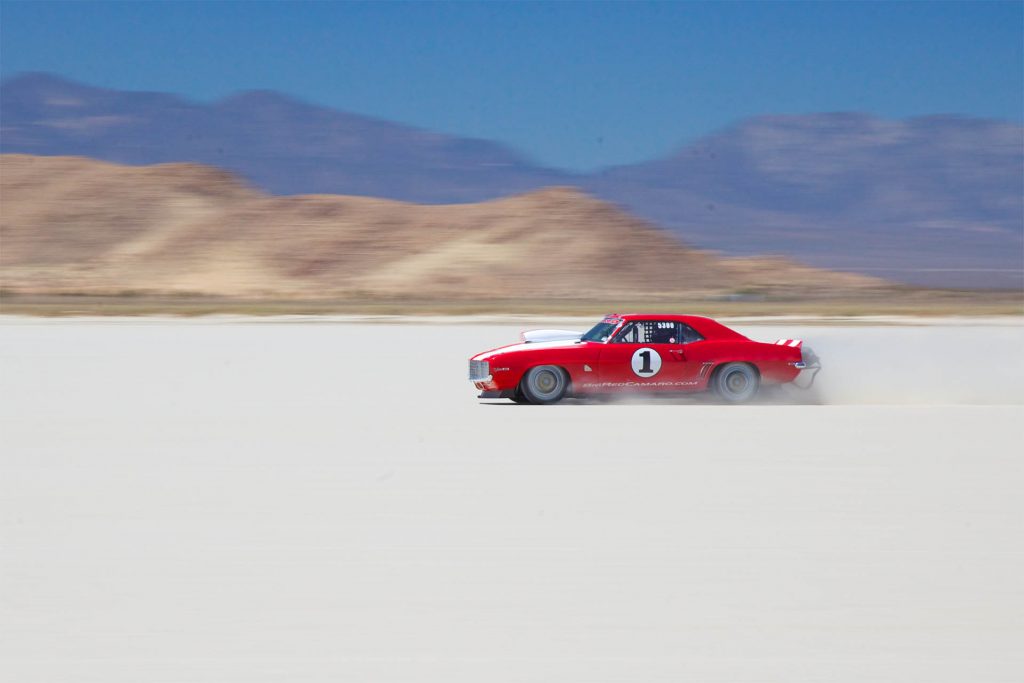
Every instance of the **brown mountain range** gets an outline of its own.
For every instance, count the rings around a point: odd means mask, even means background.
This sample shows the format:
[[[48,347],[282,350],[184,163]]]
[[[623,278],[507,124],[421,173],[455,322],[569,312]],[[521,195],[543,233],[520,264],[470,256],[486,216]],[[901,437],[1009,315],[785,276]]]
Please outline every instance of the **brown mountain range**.
[[[0,284],[6,292],[103,294],[138,293],[274,298],[343,298],[530,299],[692,296],[719,296],[742,292],[844,295],[887,286],[883,280],[803,266],[780,258],[727,258],[690,248],[665,231],[623,212],[619,208],[570,188],[553,188],[476,204],[422,205],[360,197],[321,195],[273,197],[254,190],[227,172],[197,164],[167,164],[142,167],[124,166],[75,157],[44,157],[13,154],[0,156]]]

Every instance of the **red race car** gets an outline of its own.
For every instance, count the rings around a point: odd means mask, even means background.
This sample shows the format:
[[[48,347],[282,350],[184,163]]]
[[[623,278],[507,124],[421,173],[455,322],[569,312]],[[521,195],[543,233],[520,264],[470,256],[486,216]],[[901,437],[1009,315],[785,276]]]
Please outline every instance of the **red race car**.
[[[712,390],[725,402],[740,403],[754,399],[761,385],[792,383],[808,389],[821,365],[816,355],[798,339],[784,339],[771,343],[756,342],[709,318],[689,315],[609,315],[586,333],[558,330],[537,330],[523,333],[523,342],[480,353],[469,361],[469,378],[481,392],[479,398],[507,398],[520,403],[553,404],[566,397],[584,397],[626,392],[663,394]]]

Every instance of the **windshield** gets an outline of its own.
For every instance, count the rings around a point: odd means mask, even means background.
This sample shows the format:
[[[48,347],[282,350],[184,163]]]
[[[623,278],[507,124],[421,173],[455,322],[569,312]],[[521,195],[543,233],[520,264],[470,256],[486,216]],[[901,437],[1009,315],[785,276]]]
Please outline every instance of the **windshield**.
[[[581,337],[582,341],[606,342],[618,325],[620,321],[610,322],[603,321],[597,324]]]

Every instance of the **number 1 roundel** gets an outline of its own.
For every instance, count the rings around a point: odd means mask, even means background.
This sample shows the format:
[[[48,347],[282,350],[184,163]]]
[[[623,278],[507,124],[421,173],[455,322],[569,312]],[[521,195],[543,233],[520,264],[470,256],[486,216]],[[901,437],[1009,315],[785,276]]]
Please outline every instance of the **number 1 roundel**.
[[[662,364],[662,360],[658,352],[651,348],[643,347],[634,352],[631,359],[631,366],[634,373],[638,376],[644,378],[653,377],[660,371]]]

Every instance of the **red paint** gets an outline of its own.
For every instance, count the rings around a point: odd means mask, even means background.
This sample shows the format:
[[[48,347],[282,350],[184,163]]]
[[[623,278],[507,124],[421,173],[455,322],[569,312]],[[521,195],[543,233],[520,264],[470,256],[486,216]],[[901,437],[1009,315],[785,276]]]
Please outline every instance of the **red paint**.
[[[802,361],[801,344],[791,345],[754,341],[709,318],[686,315],[629,314],[608,316],[603,320],[616,326],[608,341],[583,341],[524,343],[509,345],[478,354],[473,360],[489,362],[490,381],[477,381],[474,386],[483,391],[511,391],[516,389],[525,372],[534,366],[553,365],[561,367],[568,373],[571,383],[569,396],[629,392],[693,392],[706,390],[716,368],[733,361],[749,363],[758,370],[762,385],[791,382],[801,373],[796,364]],[[626,337],[631,323],[643,324],[647,338],[656,340],[643,343],[621,341]],[[698,337],[689,342],[674,333],[679,330],[686,330],[675,323],[690,327]]]

